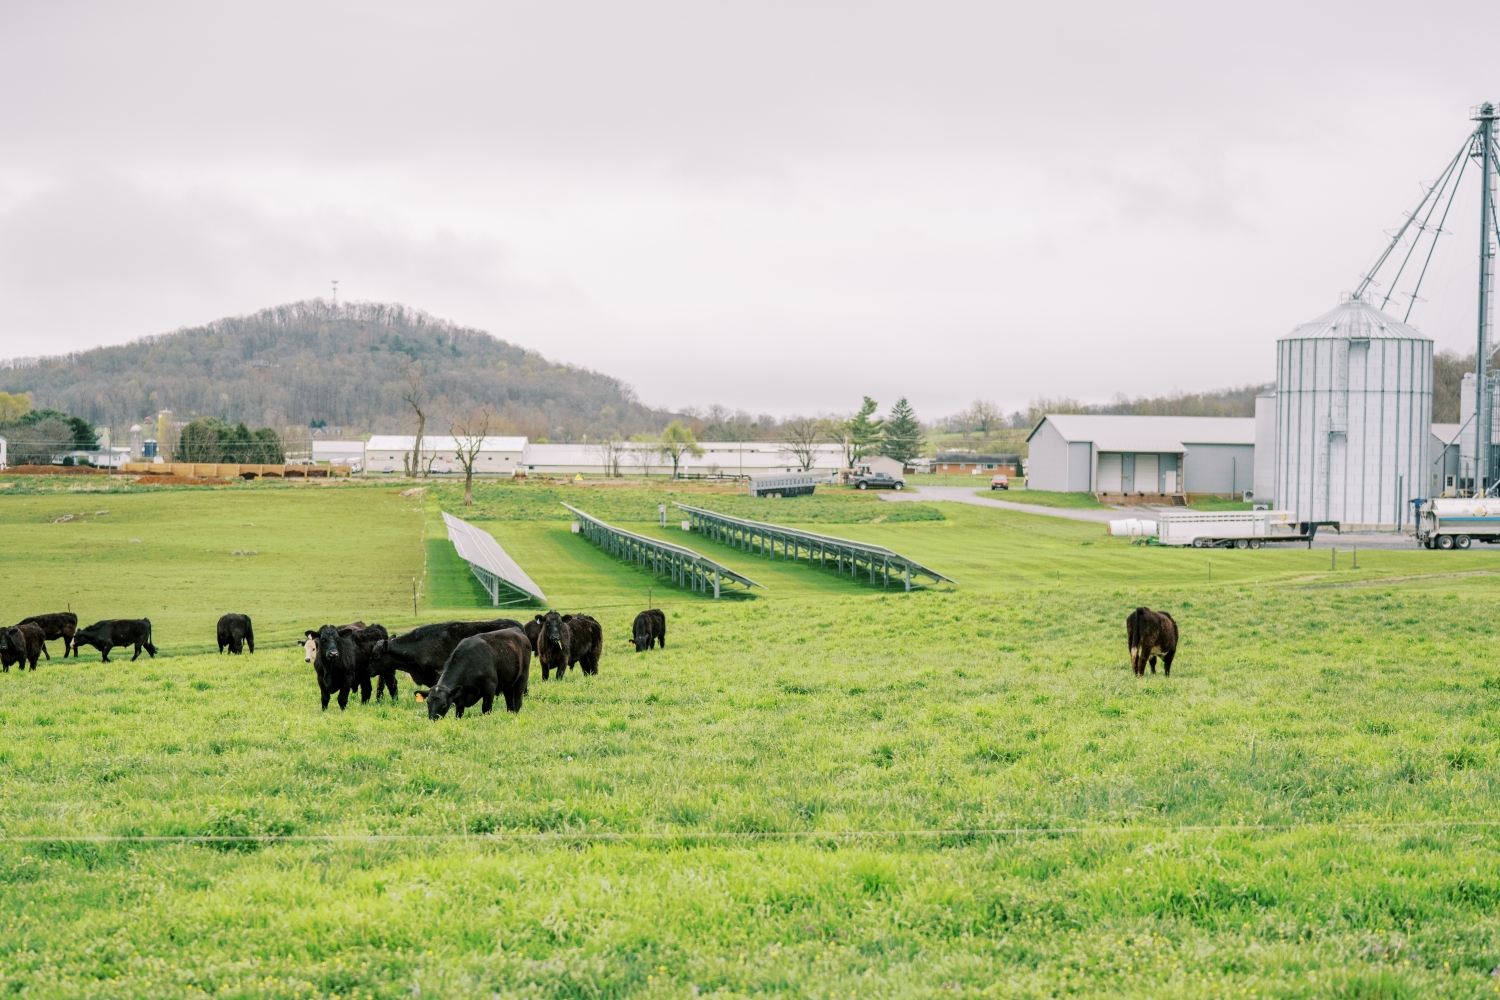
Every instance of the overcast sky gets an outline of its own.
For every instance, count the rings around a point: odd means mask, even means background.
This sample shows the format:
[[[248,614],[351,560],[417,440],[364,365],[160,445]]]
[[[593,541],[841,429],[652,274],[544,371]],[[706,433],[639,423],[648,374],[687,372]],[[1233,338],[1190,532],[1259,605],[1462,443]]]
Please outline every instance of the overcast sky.
[[[929,418],[985,397],[1014,408],[1037,396],[1108,397],[1212,388],[1272,378],[1275,339],[1338,302],[1470,130],[1470,107],[1500,97],[1499,3],[1208,4],[853,2],[256,3],[7,3],[0,14],[0,357],[48,354],[135,338],[329,292],[336,277],[341,299],[396,301],[629,381],[647,403],[675,407],[716,403],[775,413],[850,410],[866,392],[886,404],[903,393]],[[1473,350],[1478,198],[1460,199],[1413,319],[1442,348]]]

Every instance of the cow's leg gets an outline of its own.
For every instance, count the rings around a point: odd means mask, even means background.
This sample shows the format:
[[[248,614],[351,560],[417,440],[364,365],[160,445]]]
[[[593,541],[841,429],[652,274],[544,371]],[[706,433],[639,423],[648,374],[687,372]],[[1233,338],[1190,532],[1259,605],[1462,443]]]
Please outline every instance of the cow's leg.
[[[40,651],[43,656],[50,661],[50,653],[47,648],[46,642],[45,641],[40,644]],[[65,653],[66,651],[66,639],[65,641]]]
[[[398,698],[397,678],[396,673],[393,671],[386,675],[386,682],[392,700],[394,701]]]
[[[359,686],[361,697],[361,704],[368,703],[371,697],[371,684],[370,680],[367,676],[359,681]]]
[[[494,696],[491,694],[483,696],[481,703],[482,714],[488,714],[492,711],[494,700]]]
[[[326,712],[331,696],[331,690],[320,685],[322,710]]]
[[[1151,672],[1154,676],[1156,672],[1157,656],[1153,654],[1149,656],[1149,663]]]
[[[113,646],[109,645],[105,645],[100,647],[102,660],[100,662],[110,662],[108,655]]]
[[[1163,671],[1165,675],[1169,677],[1173,660],[1175,657],[1175,648],[1173,650],[1163,655]]]
[[[338,700],[338,704],[341,710],[345,710],[349,699],[350,689],[348,686],[344,686],[339,689]]]
[[[459,702],[455,702],[453,707],[455,718],[462,719],[465,711],[465,706]]]

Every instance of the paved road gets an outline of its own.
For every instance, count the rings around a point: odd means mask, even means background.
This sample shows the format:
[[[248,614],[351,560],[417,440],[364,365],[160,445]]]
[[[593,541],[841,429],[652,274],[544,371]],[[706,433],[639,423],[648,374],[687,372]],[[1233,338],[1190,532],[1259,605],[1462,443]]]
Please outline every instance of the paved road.
[[[919,488],[911,487],[899,492],[882,493],[880,498],[890,501],[927,501],[936,500],[957,502],[1068,519],[1104,523],[1110,520],[1138,516],[1154,519],[1154,515],[1148,511],[1139,514],[1112,509],[1095,510],[1059,508],[998,500],[976,494],[976,487],[940,486],[923,486]]]
[[[951,486],[910,487],[900,492],[881,493],[881,499],[889,501],[949,501],[1074,520],[1102,523],[1117,519],[1136,518],[1155,521],[1156,509],[1147,507],[1117,508],[1097,510],[1058,508],[1001,500],[975,493],[978,488]],[[1372,533],[1336,533],[1324,531],[1317,536],[1312,547],[1316,549],[1416,549],[1416,544],[1410,535],[1386,532]],[[1303,546],[1307,543],[1286,543],[1277,547]]]

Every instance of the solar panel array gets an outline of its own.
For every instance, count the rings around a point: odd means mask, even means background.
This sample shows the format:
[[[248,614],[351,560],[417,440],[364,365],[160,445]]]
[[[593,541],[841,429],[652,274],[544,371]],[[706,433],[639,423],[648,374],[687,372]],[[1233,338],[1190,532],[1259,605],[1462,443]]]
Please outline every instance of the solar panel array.
[[[854,579],[866,574],[872,585],[879,582],[888,588],[893,572],[906,590],[911,590],[913,577],[926,577],[935,582],[954,583],[951,579],[886,547],[732,516],[679,503],[675,503],[690,517],[693,527],[707,536],[750,552],[774,556],[779,544],[782,557],[795,560],[803,558],[824,566],[836,566],[840,573],[848,572]]]
[[[545,602],[546,598],[539,588],[489,533],[447,513],[442,512],[449,539],[491,596],[494,605],[519,603],[530,600]],[[501,602],[501,594],[514,598]]]
[[[677,584],[706,593],[711,590],[715,598],[719,597],[722,582],[738,583],[748,588],[761,585],[723,565],[684,546],[645,536],[611,525],[568,504],[563,505],[580,519],[577,528],[581,534],[619,558],[668,576]]]

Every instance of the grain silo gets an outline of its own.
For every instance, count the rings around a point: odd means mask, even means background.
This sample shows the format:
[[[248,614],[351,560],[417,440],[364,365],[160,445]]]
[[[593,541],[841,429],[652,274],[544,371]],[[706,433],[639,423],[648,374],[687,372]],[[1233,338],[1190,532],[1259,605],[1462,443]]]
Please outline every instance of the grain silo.
[[[1411,521],[1410,498],[1424,496],[1429,457],[1432,396],[1432,340],[1359,298],[1351,298],[1278,341],[1277,380],[1275,403],[1275,506],[1296,513],[1298,520],[1339,522],[1345,529],[1394,529]]]

